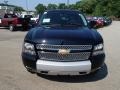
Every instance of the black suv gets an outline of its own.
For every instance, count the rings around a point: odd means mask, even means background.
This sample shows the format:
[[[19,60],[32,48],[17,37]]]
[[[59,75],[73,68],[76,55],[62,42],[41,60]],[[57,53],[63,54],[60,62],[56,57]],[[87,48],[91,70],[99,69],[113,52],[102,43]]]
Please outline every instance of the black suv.
[[[98,70],[104,63],[105,57],[103,40],[100,34],[95,30],[91,28],[94,24],[87,23],[85,16],[81,12],[72,10],[51,10],[49,11],[45,11],[41,18],[39,20],[39,25],[28,32],[24,40],[23,48],[22,53],[22,57],[23,63],[25,67],[29,72],[33,72],[50,75],[82,75],[89,74]]]

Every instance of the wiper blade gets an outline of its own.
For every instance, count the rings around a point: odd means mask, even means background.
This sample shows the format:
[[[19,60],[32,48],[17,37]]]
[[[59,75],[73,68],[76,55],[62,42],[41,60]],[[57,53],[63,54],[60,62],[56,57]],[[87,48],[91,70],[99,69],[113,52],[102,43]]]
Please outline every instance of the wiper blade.
[[[84,26],[78,23],[70,23],[67,25],[79,26]]]
[[[48,24],[44,23],[46,24],[40,24],[47,27],[55,27],[59,26],[57,27],[68,26],[84,26],[78,23],[72,23],[62,24],[58,24],[46,23]]]
[[[50,27],[61,26],[61,24],[53,24],[49,23],[47,24],[40,24],[42,25]]]

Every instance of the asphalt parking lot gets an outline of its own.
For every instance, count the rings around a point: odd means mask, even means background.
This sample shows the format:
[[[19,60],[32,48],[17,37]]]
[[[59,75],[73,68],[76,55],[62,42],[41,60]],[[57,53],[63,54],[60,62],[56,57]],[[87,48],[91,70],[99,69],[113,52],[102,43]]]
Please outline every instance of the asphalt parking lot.
[[[10,32],[9,30],[2,28],[0,30],[0,90],[120,90],[120,22],[118,21],[114,21],[112,25],[107,27],[101,28],[103,29],[98,30],[102,35],[104,39],[105,44],[106,60],[106,65],[94,76],[58,76],[51,77],[43,76],[38,76],[35,74],[31,74],[27,72],[23,66],[21,58],[22,43],[25,35],[27,32],[18,31],[14,32]]]

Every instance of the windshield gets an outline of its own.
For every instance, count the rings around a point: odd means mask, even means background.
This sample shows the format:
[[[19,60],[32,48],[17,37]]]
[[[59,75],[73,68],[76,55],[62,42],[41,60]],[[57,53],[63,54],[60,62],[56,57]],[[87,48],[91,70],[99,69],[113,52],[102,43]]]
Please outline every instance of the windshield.
[[[33,18],[33,16],[31,15],[25,15],[24,18]]]
[[[85,17],[83,15],[76,12],[45,12],[42,17],[40,21],[40,25],[60,25],[65,26],[65,25],[69,26],[73,25],[71,26],[87,26],[87,23]]]

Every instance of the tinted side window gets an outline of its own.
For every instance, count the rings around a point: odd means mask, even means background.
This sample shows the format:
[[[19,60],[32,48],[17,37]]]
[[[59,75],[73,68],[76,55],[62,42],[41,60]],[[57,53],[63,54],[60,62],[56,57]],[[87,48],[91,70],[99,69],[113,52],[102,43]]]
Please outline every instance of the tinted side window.
[[[8,18],[8,15],[5,14],[4,18]]]

